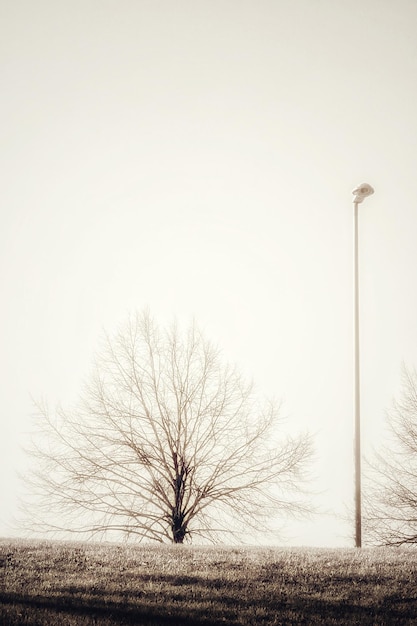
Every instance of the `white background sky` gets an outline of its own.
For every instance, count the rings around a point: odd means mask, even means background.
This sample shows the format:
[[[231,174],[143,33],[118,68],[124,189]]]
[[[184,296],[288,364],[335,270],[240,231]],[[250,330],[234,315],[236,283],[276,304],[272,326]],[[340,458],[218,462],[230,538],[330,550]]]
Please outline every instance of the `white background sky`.
[[[257,384],[261,392],[282,398],[290,432],[307,429],[316,434],[318,504],[340,513],[353,501],[353,357],[352,188],[366,180],[376,191],[360,208],[362,395],[363,446],[366,452],[383,434],[384,412],[399,389],[401,362],[417,366],[417,113],[417,2],[410,0],[4,0],[0,2],[1,95],[0,320],[0,536],[13,534],[10,518],[15,513],[18,485],[15,474],[25,466],[20,446],[31,424],[31,395],[67,404],[76,398],[104,328],[111,333],[130,311],[147,306],[162,321],[194,319]],[[352,530],[340,520],[322,516],[288,530],[288,544],[350,545]]]

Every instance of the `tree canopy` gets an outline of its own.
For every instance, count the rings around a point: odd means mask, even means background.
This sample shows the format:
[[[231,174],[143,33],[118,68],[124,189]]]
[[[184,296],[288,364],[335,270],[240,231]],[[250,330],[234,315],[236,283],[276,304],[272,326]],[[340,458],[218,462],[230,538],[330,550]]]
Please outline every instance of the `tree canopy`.
[[[71,412],[59,407],[51,413],[46,405],[39,405],[38,426],[31,453],[35,458],[35,469],[29,478],[33,496],[31,511],[32,528],[78,532],[90,536],[120,536],[178,543],[196,538],[214,541],[222,538],[249,538],[278,516],[308,509],[300,492],[308,471],[312,451],[311,440],[306,433],[294,438],[285,435],[276,402],[258,400],[253,384],[246,382],[237,369],[223,362],[220,351],[207,340],[194,324],[183,332],[176,324],[161,329],[145,311],[132,316],[113,338],[106,337],[102,351],[97,356],[93,374],[86,384],[78,405]]]
[[[385,545],[417,544],[417,374],[415,369],[411,370],[404,366],[402,374],[402,393],[400,399],[394,401],[391,410],[387,412],[388,442],[376,452],[368,467],[367,484],[369,488],[365,500],[365,515],[366,531],[371,541]]]

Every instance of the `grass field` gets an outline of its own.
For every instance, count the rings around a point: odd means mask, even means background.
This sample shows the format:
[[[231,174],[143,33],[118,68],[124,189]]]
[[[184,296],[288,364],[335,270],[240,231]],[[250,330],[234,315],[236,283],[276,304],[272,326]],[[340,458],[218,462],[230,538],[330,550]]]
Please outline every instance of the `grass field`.
[[[152,625],[233,624],[375,624],[417,624],[417,551],[400,549],[308,549],[196,547],[184,546],[165,547],[0,540],[0,624],[10,626],[32,625],[53,626],[136,624]]]

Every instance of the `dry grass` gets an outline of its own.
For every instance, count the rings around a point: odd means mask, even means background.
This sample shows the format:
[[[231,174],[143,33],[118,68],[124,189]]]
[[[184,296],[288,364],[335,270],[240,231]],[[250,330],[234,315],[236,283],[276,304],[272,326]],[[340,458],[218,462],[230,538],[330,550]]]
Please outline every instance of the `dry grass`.
[[[50,542],[29,542],[2,540],[0,544],[0,623],[9,626],[34,625],[53,626],[136,624],[152,625],[231,624],[330,624],[417,624],[417,564],[415,551],[400,549],[347,549],[207,548],[178,546],[166,547]]]

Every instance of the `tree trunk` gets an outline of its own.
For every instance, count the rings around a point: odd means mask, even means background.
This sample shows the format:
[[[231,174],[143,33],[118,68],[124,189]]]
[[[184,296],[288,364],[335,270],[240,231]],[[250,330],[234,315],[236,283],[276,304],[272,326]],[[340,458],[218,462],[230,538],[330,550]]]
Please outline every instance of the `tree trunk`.
[[[173,512],[172,522],[171,529],[172,527],[173,542],[175,543],[182,544],[184,540],[185,536],[187,532],[186,525],[182,522],[184,522],[184,515]]]
[[[184,514],[182,510],[183,501],[185,489],[185,483],[187,478],[188,472],[186,465],[183,458],[179,459],[178,455],[174,451],[173,455],[173,459],[176,475],[173,486],[175,502],[175,504],[172,510],[172,520],[171,527],[174,543],[182,544],[187,533],[187,525],[184,521]]]

